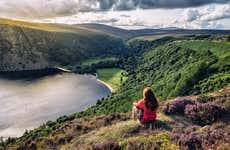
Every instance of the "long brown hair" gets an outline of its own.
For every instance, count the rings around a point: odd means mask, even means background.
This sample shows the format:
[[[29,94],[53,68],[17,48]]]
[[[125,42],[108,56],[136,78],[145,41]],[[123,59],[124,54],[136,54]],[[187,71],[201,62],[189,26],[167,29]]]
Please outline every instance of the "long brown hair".
[[[159,107],[159,103],[154,93],[150,87],[146,87],[143,91],[143,96],[146,108],[153,110],[157,109]],[[149,103],[151,103],[151,104],[149,107]]]

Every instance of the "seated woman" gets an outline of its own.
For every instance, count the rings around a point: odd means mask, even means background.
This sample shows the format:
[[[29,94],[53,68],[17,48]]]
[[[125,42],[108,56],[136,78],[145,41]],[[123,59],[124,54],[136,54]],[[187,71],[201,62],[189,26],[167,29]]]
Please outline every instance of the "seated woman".
[[[134,102],[133,105],[133,109],[132,116],[136,121],[136,118],[138,122],[143,125],[146,125],[153,122],[156,119],[157,115],[157,110],[159,106],[159,103],[156,97],[151,88],[148,87],[144,89],[143,94],[143,99],[139,100],[138,102]]]

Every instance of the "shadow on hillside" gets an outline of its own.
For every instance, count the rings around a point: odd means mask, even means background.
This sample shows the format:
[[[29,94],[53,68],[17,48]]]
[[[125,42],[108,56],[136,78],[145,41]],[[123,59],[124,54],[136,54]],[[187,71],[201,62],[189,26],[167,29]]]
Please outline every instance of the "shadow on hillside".
[[[171,130],[172,129],[166,122],[159,120],[155,120],[154,122],[145,124],[144,127],[144,128],[148,128],[153,130],[162,129],[167,130]]]

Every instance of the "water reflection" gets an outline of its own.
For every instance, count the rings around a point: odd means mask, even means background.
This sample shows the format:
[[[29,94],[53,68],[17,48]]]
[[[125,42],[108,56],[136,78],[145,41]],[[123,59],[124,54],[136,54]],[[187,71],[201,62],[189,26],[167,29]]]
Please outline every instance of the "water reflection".
[[[31,129],[40,125],[44,123],[49,120],[53,120],[63,115],[83,110],[91,105],[95,104],[97,100],[108,95],[110,93],[109,89],[98,81],[96,79],[94,76],[87,75],[65,74],[60,74],[56,75],[40,78],[35,80],[10,80],[0,79],[0,136],[6,137],[13,136],[18,136],[22,135],[25,129]]]

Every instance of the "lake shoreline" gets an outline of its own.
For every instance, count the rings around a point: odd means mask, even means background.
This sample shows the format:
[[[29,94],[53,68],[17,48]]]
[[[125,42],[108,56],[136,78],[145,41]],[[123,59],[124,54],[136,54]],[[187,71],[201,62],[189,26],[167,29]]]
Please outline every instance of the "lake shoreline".
[[[54,68],[47,68],[31,70],[27,70],[11,71],[0,71],[0,78],[10,79],[14,80],[13,79],[17,80],[18,79],[28,78],[35,79],[33,78],[38,78],[46,76],[53,75],[61,73],[72,73],[77,74],[79,73],[70,72],[72,71],[61,68],[57,67],[52,67]],[[114,89],[109,84],[104,81],[100,80],[98,74],[96,73],[94,74],[85,74],[87,75],[91,75],[95,76],[98,81],[102,84],[106,86],[110,91],[112,93],[114,93]]]
[[[67,72],[67,71],[64,70],[59,68],[45,68],[41,69],[29,70],[24,70],[8,71],[0,71],[0,76],[1,78],[10,79],[16,79],[29,78],[33,79],[34,78],[38,78],[50,75],[55,75],[55,74]]]
[[[104,85],[109,89],[111,93],[114,93],[114,89],[107,83],[97,78],[97,79],[100,83]]]
[[[56,67],[52,68],[46,68],[33,70],[29,70],[11,71],[0,71],[0,78],[10,79],[14,80],[13,79],[17,80],[18,79],[28,78],[35,79],[33,78],[38,78],[46,76],[53,75],[61,73],[70,73],[79,74],[77,73],[71,72],[70,70],[66,70],[62,68]],[[98,81],[102,84],[106,86],[110,91],[112,93],[114,93],[114,89],[109,84],[104,81],[100,80],[98,74],[96,73],[94,74],[85,74],[87,75],[91,75],[95,76]]]
[[[9,137],[21,137],[26,129],[32,129],[36,128],[50,120],[55,120],[59,118],[64,115],[68,115],[85,110],[87,108],[92,106],[96,104],[97,100],[108,96],[111,94],[111,90],[107,84],[101,81],[91,74],[86,74],[85,73],[86,77],[73,73],[67,73],[56,74],[55,76],[49,75],[39,78],[35,80],[25,80],[25,78],[15,80],[3,79],[0,78],[0,91],[2,91],[2,95],[0,95],[2,102],[7,102],[2,105],[4,109],[0,109],[2,116],[0,114],[0,123],[5,117],[9,118],[8,122],[14,120],[17,124],[10,124],[6,128],[7,122],[0,125],[0,130],[0,135],[6,139]],[[19,106],[12,104],[19,104],[22,109],[18,109],[20,113],[15,113],[6,108],[9,102],[12,102],[11,107],[15,108],[16,111]],[[28,115],[28,117],[21,117],[32,113],[38,114],[34,116]],[[12,89],[16,89],[17,94],[22,94],[18,95],[12,92]],[[40,110],[47,110],[47,113],[40,113]],[[17,103],[19,96],[22,102],[21,103]],[[84,95],[86,89],[91,89]],[[49,105],[47,105],[47,98],[49,98]],[[15,116],[20,119],[15,121]],[[66,101],[62,103],[65,96]],[[32,102],[36,100],[36,104]],[[32,81],[36,84],[31,84]],[[23,123],[20,121],[24,119]],[[28,121],[30,123],[24,123]],[[18,129],[17,133],[15,129]],[[46,88],[49,90],[44,90]]]
[[[94,75],[98,81],[104,85],[109,89],[111,93],[114,93],[114,89],[110,86],[112,85],[110,85],[104,81],[103,81],[99,79],[99,76],[96,72]]]

